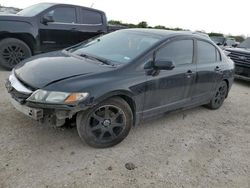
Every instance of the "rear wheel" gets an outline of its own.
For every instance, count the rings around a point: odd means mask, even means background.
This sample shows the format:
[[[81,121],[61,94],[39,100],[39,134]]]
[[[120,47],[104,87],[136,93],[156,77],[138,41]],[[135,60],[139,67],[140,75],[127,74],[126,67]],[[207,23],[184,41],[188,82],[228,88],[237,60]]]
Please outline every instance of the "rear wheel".
[[[228,91],[228,87],[226,82],[224,81],[222,81],[217,88],[215,94],[208,105],[207,106],[211,109],[217,109],[221,107],[227,95]]]
[[[22,41],[18,39],[12,38],[7,38],[0,41],[0,65],[9,70],[10,70],[16,65],[23,60],[31,56],[32,54],[30,49],[28,45]]]
[[[122,99],[123,98],[115,97],[107,100],[94,107],[86,112],[82,112],[78,113],[77,118],[77,128],[79,136],[88,144],[91,146],[101,148],[110,147],[115,145],[121,142],[128,134],[130,130],[133,123],[133,115],[130,107],[127,102]]]

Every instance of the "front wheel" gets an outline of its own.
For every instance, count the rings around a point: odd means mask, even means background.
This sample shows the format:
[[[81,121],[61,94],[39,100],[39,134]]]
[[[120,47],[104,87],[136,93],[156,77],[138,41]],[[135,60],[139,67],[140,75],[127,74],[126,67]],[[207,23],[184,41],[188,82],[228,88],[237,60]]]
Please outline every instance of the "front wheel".
[[[18,39],[12,38],[7,38],[0,41],[0,64],[5,68],[9,70],[13,69],[12,68],[23,60],[31,56],[32,54],[30,49],[28,45],[22,41]]]
[[[210,102],[207,106],[211,109],[217,109],[221,107],[227,95],[228,91],[228,87],[226,82],[224,81],[222,81],[218,86],[214,95]]]
[[[89,110],[85,112],[79,112],[77,115],[77,128],[79,136],[88,144],[91,146],[99,148],[111,147],[121,142],[128,134],[132,126],[133,122],[133,114],[130,107],[126,101],[121,98],[117,97],[113,97],[101,103]]]

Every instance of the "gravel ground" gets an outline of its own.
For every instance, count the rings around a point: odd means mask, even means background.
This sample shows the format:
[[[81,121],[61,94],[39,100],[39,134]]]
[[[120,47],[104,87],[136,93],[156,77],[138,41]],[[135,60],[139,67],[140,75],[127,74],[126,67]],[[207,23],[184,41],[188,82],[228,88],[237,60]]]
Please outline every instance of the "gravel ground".
[[[132,129],[128,137],[120,144],[112,148],[104,149],[94,149],[81,142],[75,128],[54,128],[40,125],[15,110],[8,100],[4,85],[4,81],[10,72],[0,69],[0,115],[1,119],[0,126],[0,187],[22,187],[26,188],[31,187],[140,187],[225,187],[250,188],[250,83],[239,81],[235,82],[228,98],[220,110],[212,111],[202,107],[180,112],[171,113],[162,118],[145,123]]]

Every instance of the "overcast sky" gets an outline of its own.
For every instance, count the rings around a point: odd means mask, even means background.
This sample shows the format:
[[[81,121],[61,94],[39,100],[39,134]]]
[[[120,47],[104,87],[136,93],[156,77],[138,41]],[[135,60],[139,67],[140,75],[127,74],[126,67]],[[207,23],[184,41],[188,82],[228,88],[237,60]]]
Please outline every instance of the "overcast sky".
[[[193,30],[203,30],[207,32],[221,32],[225,34],[230,34],[239,35],[243,34],[250,37],[250,27],[249,23],[250,19],[249,13],[250,7],[250,1],[248,0],[194,0],[174,0],[170,1],[162,0],[155,0],[151,1],[141,0],[72,0],[51,0],[51,2],[69,3],[79,5],[96,8],[105,11],[108,18],[108,20],[119,20],[123,22],[136,24],[142,21],[147,21],[149,25],[153,26],[158,25],[163,25],[167,27],[178,27]],[[12,6],[20,8],[24,8],[33,4],[44,2],[48,2],[49,0],[45,1],[41,0],[1,0],[0,4],[6,6]]]

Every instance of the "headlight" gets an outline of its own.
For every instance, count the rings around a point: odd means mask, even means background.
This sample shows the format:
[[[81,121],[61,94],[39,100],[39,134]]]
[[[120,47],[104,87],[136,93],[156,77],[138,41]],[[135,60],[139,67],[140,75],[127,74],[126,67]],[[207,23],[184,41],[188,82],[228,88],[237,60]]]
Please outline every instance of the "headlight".
[[[64,101],[65,101],[65,100],[69,95],[68,93],[60,92],[50,92],[47,96],[45,100],[46,102],[53,103],[60,103]]]
[[[39,89],[40,90],[37,90],[27,99],[28,101],[44,103],[64,104],[69,104],[76,103],[87,98],[89,94],[87,93],[73,93],[61,92],[47,91]]]

